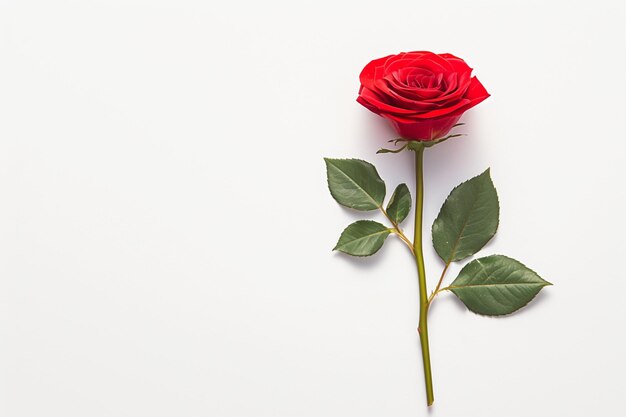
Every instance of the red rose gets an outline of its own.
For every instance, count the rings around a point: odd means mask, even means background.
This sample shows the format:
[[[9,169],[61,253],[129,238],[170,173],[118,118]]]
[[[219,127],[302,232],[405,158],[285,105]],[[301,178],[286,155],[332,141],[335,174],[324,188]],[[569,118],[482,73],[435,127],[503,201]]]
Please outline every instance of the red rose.
[[[461,59],[450,54],[436,54],[425,51],[418,51],[389,56],[375,60],[366,65],[360,75],[361,86],[359,92],[358,102],[373,112],[391,121],[400,136],[408,140],[427,141],[443,138],[456,123],[464,112],[487,98],[489,94],[477,78],[471,76],[472,69]]]

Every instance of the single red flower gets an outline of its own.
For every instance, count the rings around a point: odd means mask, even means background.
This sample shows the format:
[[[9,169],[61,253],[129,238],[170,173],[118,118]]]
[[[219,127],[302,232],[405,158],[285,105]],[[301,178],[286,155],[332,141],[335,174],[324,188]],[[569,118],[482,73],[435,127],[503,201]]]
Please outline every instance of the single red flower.
[[[463,113],[487,98],[489,94],[477,78],[471,76],[472,69],[462,59],[450,54],[437,54],[425,51],[417,51],[388,56],[374,60],[365,66],[360,75],[361,85],[357,101],[371,111],[391,121],[398,134],[405,139],[420,141],[429,141],[443,138],[457,122]]]

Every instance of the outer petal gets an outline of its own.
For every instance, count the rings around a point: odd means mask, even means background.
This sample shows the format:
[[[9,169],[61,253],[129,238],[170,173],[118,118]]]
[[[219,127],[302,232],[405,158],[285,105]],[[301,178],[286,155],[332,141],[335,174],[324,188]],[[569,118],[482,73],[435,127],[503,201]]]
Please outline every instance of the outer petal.
[[[392,60],[396,58],[396,55],[390,55],[385,57],[373,60],[365,66],[360,74],[360,79],[361,85],[368,87],[372,85],[377,78],[376,76],[377,68],[383,69],[386,61],[391,59]]]
[[[463,99],[454,105],[443,107],[424,113],[415,116],[418,119],[429,119],[436,118],[448,115],[449,116],[453,114],[461,113],[468,109],[471,105],[471,100]]]
[[[415,115],[415,111],[410,109],[402,108],[391,105],[386,103],[371,90],[364,88],[359,96],[359,103],[363,104],[363,101],[367,102],[369,105],[374,107],[378,110],[377,113],[389,113],[401,115]]]
[[[423,141],[430,141],[444,137],[458,121],[461,115],[453,115],[453,116],[431,119],[424,120],[416,122],[415,121],[407,123],[403,122],[399,122],[395,120],[390,120],[395,129],[401,137],[412,140]]]
[[[442,57],[446,59],[453,67],[456,72],[463,72],[470,71],[473,69],[472,68],[468,66],[466,62],[464,60],[453,55],[448,53],[446,53],[439,55]]]
[[[481,102],[490,96],[490,95],[486,90],[482,84],[476,77],[472,77],[468,90],[465,97],[471,101],[473,106]]]

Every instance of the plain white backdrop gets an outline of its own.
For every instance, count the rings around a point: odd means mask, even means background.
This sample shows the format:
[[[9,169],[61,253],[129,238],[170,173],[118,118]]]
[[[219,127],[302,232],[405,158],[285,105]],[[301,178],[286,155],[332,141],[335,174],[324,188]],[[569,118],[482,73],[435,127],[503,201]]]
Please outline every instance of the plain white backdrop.
[[[90,416],[435,416],[439,417],[624,416],[626,281],[623,270],[626,230],[624,104],[626,93],[626,5],[620,1],[299,1],[0,1],[0,416]],[[498,320],[472,315],[449,293],[440,297],[430,312],[431,343],[436,401],[431,411],[426,409],[417,333],[417,287],[414,264],[400,241],[391,237],[375,257],[357,260],[330,251],[343,228],[352,221],[378,215],[353,213],[336,205],[327,191],[322,157],[359,157],[375,163],[390,189],[405,181],[413,188],[412,155],[374,155],[394,134],[384,121],[355,103],[360,69],[372,58],[407,50],[450,52],[466,59],[492,96],[464,116],[466,137],[444,143],[426,152],[426,260],[431,288],[443,267],[428,241],[430,224],[452,187],[490,167],[502,203],[499,234],[479,255],[502,253],[519,259],[552,283],[525,311]],[[453,266],[448,281],[461,269]]]

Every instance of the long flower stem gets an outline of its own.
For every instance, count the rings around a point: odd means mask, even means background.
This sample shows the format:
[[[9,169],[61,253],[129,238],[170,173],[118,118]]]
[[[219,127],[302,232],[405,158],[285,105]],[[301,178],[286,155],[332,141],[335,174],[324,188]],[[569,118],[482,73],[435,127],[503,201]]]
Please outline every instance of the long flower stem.
[[[421,347],[426,390],[427,406],[433,405],[434,399],[428,335],[427,318],[429,305],[428,300],[422,241],[423,198],[424,193],[423,180],[423,159],[424,147],[422,146],[415,150],[415,158],[416,189],[415,196],[416,200],[415,223],[413,246],[417,265],[419,290],[420,310],[418,330],[419,334]]]

